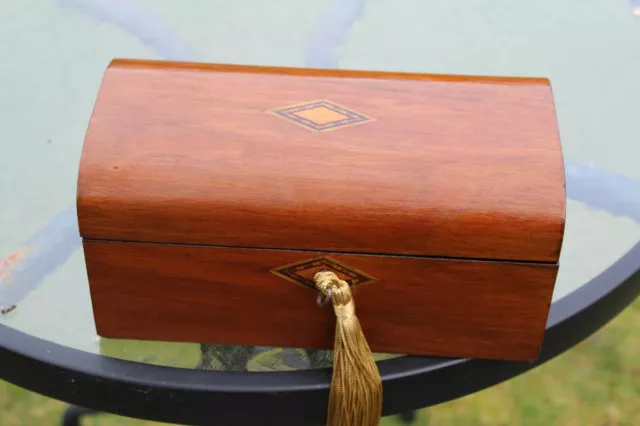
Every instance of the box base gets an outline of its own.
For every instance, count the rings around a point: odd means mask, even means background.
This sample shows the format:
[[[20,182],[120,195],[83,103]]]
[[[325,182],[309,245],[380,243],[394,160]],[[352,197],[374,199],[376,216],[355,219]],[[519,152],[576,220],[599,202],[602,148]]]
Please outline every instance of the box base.
[[[373,352],[456,357],[520,360],[534,360],[540,349],[558,268],[557,264],[480,261],[475,260],[271,250],[84,240],[84,250],[98,335],[114,338],[323,349],[333,349],[335,318],[331,307],[319,308],[316,304],[317,293],[303,282],[315,268],[327,267],[304,260],[328,259],[344,269],[342,278],[362,282],[353,286],[358,318]],[[288,271],[280,267],[294,264]]]

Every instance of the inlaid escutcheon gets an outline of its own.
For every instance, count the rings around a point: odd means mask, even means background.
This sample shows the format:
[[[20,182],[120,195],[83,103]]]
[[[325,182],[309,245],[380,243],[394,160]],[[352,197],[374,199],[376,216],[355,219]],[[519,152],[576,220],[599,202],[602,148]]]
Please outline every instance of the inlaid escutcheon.
[[[315,290],[315,284],[313,279],[316,273],[322,270],[329,270],[335,273],[340,279],[345,281],[351,286],[367,283],[371,283],[377,281],[375,278],[326,256],[320,256],[290,264],[271,270],[272,273],[287,280]]]

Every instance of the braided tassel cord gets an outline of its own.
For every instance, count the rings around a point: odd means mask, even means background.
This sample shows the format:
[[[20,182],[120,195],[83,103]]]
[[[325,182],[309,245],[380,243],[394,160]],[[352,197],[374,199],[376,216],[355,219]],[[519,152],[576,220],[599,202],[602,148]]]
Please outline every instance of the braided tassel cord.
[[[375,426],[379,425],[382,407],[382,382],[372,354],[355,313],[355,305],[349,285],[332,272],[323,270],[315,275],[314,280],[319,291],[327,296],[331,287],[331,298],[337,319],[334,348],[334,362],[327,421],[328,426]]]

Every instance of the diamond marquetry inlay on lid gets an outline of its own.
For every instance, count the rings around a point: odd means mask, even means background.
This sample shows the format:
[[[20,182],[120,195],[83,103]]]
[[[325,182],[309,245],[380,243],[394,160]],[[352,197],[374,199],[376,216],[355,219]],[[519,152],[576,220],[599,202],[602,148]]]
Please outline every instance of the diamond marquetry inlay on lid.
[[[316,100],[303,103],[270,110],[269,113],[312,131],[328,131],[375,121],[373,118],[361,113],[356,112],[346,107],[327,100]]]

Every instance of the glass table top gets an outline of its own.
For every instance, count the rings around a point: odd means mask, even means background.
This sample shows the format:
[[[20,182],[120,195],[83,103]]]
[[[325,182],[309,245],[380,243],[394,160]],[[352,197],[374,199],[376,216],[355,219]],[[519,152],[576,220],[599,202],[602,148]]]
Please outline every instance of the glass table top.
[[[313,368],[328,363],[328,352],[102,339],[96,335],[74,205],[79,158],[86,129],[104,69],[113,57],[149,58],[243,64],[320,67],[456,74],[548,77],[552,81],[566,165],[568,203],[565,239],[554,301],[566,296],[619,260],[640,238],[640,22],[640,1],[596,2],[583,0],[515,2],[505,0],[442,2],[375,0],[295,0],[227,2],[162,0],[23,0],[4,4],[0,20],[0,305],[9,312],[0,315],[0,323],[40,338],[77,349],[140,362],[186,368],[270,370]]]

